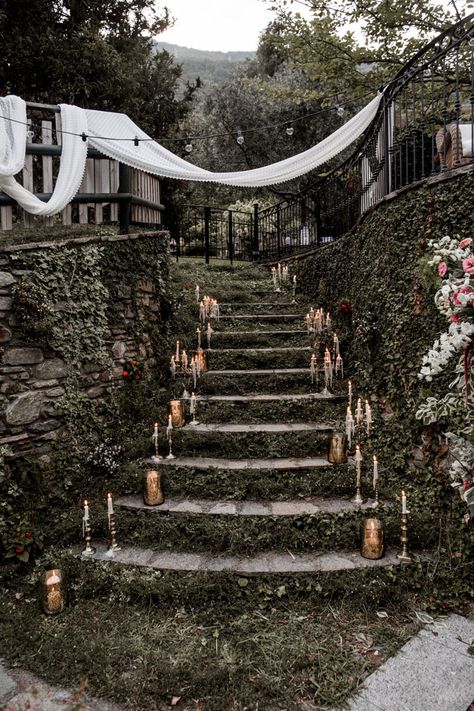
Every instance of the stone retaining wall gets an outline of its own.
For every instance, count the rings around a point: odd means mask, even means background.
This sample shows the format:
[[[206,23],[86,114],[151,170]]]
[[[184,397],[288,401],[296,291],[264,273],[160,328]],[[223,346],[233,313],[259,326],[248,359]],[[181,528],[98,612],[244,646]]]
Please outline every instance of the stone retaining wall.
[[[142,235],[86,237],[61,242],[33,243],[0,249],[0,444],[9,444],[14,452],[24,454],[32,451],[45,450],[60,436],[63,419],[61,400],[71,382],[77,383],[77,389],[94,401],[103,397],[108,389],[124,384],[123,365],[127,358],[136,356],[149,369],[156,365],[153,332],[161,329],[160,302],[160,289],[164,279],[167,283],[167,233],[147,233]],[[112,281],[102,285],[110,302],[107,306],[107,326],[102,329],[107,365],[90,362],[70,362],[52,349],[37,342],[17,324],[13,295],[15,286],[27,275],[34,280],[35,270],[24,269],[24,258],[41,261],[41,256],[64,247],[78,249],[77,259],[81,259],[84,251],[93,246],[104,245],[104,268],[110,278],[110,255],[117,250],[124,249],[124,243],[133,243],[136,250],[143,250],[145,259],[165,266],[159,280],[150,278],[150,270],[132,275],[128,272],[129,264],[112,274]],[[54,311],[62,313],[62,303],[54,303]],[[68,316],[64,313],[64,330],[68,329]]]

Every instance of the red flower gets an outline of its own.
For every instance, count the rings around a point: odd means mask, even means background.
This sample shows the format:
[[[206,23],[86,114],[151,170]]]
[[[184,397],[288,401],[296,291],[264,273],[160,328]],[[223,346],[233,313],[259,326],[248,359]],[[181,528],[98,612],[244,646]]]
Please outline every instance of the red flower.
[[[31,531],[26,531],[24,535],[24,536],[28,538],[33,536],[31,535],[33,535]]]
[[[19,554],[23,553],[24,552],[24,548],[20,547],[16,547],[15,550],[16,553]]]
[[[461,320],[458,314],[452,314],[451,317],[451,322],[458,323],[460,323]]]
[[[129,376],[129,372],[125,370],[123,372],[123,377],[127,377]]]

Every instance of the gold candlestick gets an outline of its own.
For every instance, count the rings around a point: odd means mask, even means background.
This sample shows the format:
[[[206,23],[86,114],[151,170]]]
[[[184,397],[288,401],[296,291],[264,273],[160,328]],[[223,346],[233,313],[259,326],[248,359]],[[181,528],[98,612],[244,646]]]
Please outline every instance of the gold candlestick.
[[[172,459],[176,458],[172,451],[172,435],[170,434],[168,435],[169,453],[166,458],[168,459]]]
[[[89,521],[88,519],[83,521],[84,527],[84,536],[86,545],[81,554],[83,556],[93,556],[96,550],[91,544],[91,530]]]
[[[121,546],[117,544],[116,537],[115,518],[115,514],[109,514],[109,527],[110,539],[109,552],[112,552],[121,550]]]
[[[411,563],[412,559],[408,551],[408,528],[407,524],[408,520],[408,512],[402,514],[401,533],[400,540],[402,548],[401,552],[397,554],[397,558],[403,563]]]

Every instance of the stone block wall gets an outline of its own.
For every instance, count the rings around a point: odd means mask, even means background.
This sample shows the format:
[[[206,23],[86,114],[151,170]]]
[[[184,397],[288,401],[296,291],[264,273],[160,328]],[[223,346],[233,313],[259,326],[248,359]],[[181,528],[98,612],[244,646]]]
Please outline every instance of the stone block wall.
[[[64,421],[61,401],[72,384],[92,401],[103,398],[110,389],[124,385],[123,366],[128,358],[136,357],[150,372],[156,365],[156,352],[163,324],[161,310],[168,280],[168,233],[160,232],[121,236],[84,237],[58,242],[36,243],[0,248],[0,445],[7,444],[18,454],[45,451],[60,437]],[[14,290],[24,283],[26,278],[31,285],[39,283],[46,292],[52,318],[52,331],[39,338],[19,324],[15,306]],[[80,303],[81,298],[90,298],[80,269],[92,256],[96,277],[88,276],[94,287],[90,307]],[[71,316],[71,307],[80,314],[83,307],[88,319],[76,342],[80,345],[75,353],[71,345],[74,332],[84,326],[79,315],[75,322]],[[60,287],[63,281],[69,298],[65,299]],[[66,340],[62,344],[61,330]]]

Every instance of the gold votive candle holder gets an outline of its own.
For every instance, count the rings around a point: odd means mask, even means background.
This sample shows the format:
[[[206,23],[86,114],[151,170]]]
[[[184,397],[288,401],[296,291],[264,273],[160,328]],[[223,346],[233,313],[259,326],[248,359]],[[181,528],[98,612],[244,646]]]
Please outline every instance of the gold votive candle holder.
[[[378,559],[383,557],[384,553],[384,532],[383,523],[380,519],[374,518],[366,518],[362,523],[361,556],[368,559]]]
[[[347,463],[347,438],[345,434],[340,434],[334,433],[328,437],[328,452],[327,457],[329,462],[335,464],[343,464]]]
[[[144,503],[149,506],[156,506],[161,504],[165,501],[162,473],[155,469],[146,471],[143,475],[143,495]]]
[[[207,353],[203,350],[199,350],[195,352],[195,357],[196,359],[199,364],[201,372],[204,372],[208,370],[208,366]]]
[[[184,406],[183,402],[180,400],[171,400],[169,404],[169,410],[173,427],[178,428],[182,427],[185,423]]]
[[[67,596],[66,592],[65,577],[62,569],[52,569],[46,571],[41,575],[40,582],[41,603],[44,612],[49,615],[53,615],[61,613],[65,609]]]

